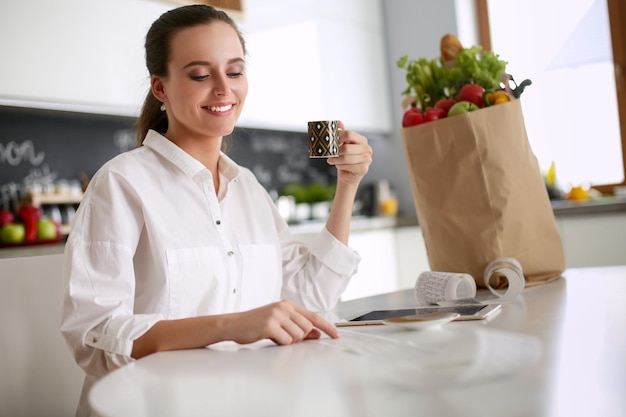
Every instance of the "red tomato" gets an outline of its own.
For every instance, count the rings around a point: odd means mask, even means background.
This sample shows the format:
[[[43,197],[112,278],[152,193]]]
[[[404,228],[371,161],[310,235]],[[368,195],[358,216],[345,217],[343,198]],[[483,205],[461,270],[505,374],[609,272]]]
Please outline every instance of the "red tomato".
[[[441,117],[446,117],[450,108],[456,103],[456,100],[455,100],[451,98],[445,98],[437,101],[436,105],[435,103],[435,108],[437,108],[443,110],[443,116]]]
[[[420,108],[411,107],[404,113],[402,121],[402,127],[408,127],[416,125],[423,123],[425,119]]]
[[[477,84],[465,84],[459,92],[459,96],[458,101],[468,101],[475,104],[480,108],[484,107],[484,100],[483,96],[485,92],[484,88]]]

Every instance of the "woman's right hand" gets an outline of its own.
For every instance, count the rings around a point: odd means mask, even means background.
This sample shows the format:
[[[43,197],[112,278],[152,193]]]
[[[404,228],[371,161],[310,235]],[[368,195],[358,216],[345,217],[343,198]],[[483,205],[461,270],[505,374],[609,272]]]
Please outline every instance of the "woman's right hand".
[[[244,312],[231,314],[228,321],[227,331],[231,333],[227,339],[242,344],[252,343],[264,339],[269,339],[280,345],[287,345],[310,339],[318,339],[321,335],[320,330],[332,338],[338,338],[339,336],[335,326],[316,314],[288,300],[282,300],[274,303]]]

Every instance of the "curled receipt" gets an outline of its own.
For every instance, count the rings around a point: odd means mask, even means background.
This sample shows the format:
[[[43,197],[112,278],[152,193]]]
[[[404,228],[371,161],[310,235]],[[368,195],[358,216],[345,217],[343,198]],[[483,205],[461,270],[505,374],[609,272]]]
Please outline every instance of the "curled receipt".
[[[432,271],[425,271],[419,275],[415,285],[415,295],[418,300],[433,304],[446,305],[476,303],[476,286],[475,281],[470,274]],[[515,299],[524,289],[525,281],[521,265],[515,258],[500,258],[493,261],[485,267],[484,278],[485,285],[496,298],[481,300],[481,304],[490,304],[506,302]],[[490,279],[495,276],[506,279],[508,285],[505,290],[499,291],[493,288],[490,283]]]

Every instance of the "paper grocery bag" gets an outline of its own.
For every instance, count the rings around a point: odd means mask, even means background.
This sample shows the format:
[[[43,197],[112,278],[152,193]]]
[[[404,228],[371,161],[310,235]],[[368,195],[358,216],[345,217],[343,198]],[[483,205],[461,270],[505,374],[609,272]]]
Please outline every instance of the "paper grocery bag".
[[[480,288],[485,286],[483,275],[486,265],[497,258],[510,257],[517,259],[522,265],[526,286],[548,282],[559,277],[565,268],[564,252],[547,192],[538,164],[529,144],[519,99],[506,103],[402,129],[402,138],[407,160],[418,221],[424,236],[430,268],[434,271],[470,273]],[[506,280],[500,278],[499,282],[490,281],[492,288],[505,286]]]

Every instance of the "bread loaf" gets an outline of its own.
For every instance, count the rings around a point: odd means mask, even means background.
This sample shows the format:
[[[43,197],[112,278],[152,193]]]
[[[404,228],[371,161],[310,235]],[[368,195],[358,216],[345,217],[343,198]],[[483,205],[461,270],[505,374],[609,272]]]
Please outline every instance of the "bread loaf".
[[[454,61],[459,52],[463,49],[463,47],[459,39],[454,35],[450,34],[447,34],[442,37],[440,47],[442,60],[445,62]]]

